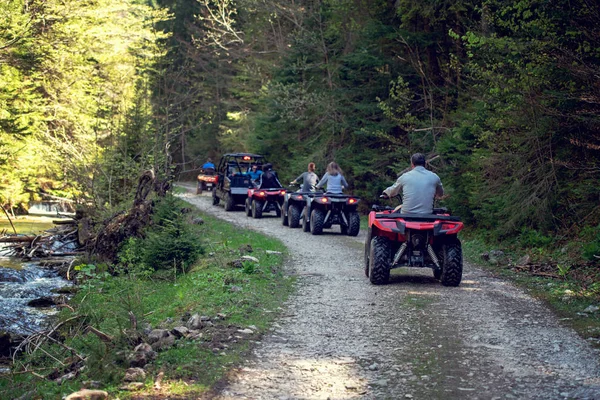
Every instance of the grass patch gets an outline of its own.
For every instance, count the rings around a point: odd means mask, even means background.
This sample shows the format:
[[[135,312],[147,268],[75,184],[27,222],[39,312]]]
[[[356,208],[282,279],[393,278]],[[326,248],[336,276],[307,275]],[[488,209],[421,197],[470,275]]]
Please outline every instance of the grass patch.
[[[113,276],[103,273],[100,265],[83,276],[79,292],[70,303],[73,310],[63,310],[58,318],[63,321],[71,320],[62,327],[58,335],[73,352],[60,345],[45,345],[42,349],[20,359],[11,373],[0,376],[0,398],[16,398],[28,392],[40,398],[59,398],[82,388],[84,381],[99,381],[102,389],[122,399],[135,398],[141,393],[120,391],[125,370],[129,367],[129,356],[134,346],[146,338],[144,330],[151,327],[169,329],[184,325],[192,313],[210,317],[210,324],[202,329],[200,337],[178,339],[172,347],[158,352],[157,358],[145,368],[147,374],[146,387],[152,394],[172,398],[187,398],[200,395],[221,379],[231,366],[240,362],[248,350],[277,316],[278,308],[286,299],[293,288],[293,279],[284,274],[282,268],[285,248],[281,242],[258,233],[246,231],[207,215],[194,212],[189,219],[200,214],[205,223],[201,225],[190,225],[193,233],[205,250],[194,265],[182,272],[176,268],[160,271],[145,278],[130,273]],[[81,355],[85,360],[86,367],[73,379],[60,384],[47,378],[64,376],[78,362],[73,353]],[[86,326],[91,326],[114,338],[109,342],[104,342],[92,333],[83,333]],[[158,394],[150,388],[159,372],[165,372],[161,390]],[[258,258],[260,262],[244,261],[233,266],[231,261],[239,259],[251,247],[251,256]],[[256,328],[252,334],[240,334],[238,330],[251,326]],[[137,323],[137,329],[132,324],[132,315]],[[36,371],[34,375],[22,371]]]
[[[596,266],[587,263],[577,264],[569,264],[569,251],[560,252],[552,257],[547,255],[538,248],[521,249],[514,247],[502,250],[503,254],[497,257],[492,256],[487,261],[482,258],[482,254],[491,254],[498,249],[473,236],[467,234],[462,240],[465,259],[491,272],[495,275],[508,279],[524,289],[533,296],[545,302],[564,323],[577,331],[584,339],[588,339],[592,345],[600,348],[600,312],[583,312],[589,306],[600,306],[600,272]],[[520,258],[526,254],[530,255],[530,265],[522,266],[517,265]]]
[[[54,227],[56,225],[52,222],[52,218],[46,217],[22,217],[20,216],[12,220],[12,226],[6,218],[0,219],[0,231],[5,231],[9,234],[14,234],[13,227],[14,226],[18,234],[31,234],[35,235],[43,233],[46,230]]]

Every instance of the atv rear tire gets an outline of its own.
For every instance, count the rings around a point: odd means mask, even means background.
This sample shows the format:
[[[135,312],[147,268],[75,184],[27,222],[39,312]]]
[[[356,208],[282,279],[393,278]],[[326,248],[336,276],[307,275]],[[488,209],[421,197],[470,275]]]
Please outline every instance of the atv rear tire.
[[[283,226],[288,226],[288,216],[282,206],[281,215],[281,221]],[[288,208],[288,214],[289,212],[289,206]]]
[[[306,207],[305,206],[302,212],[303,218],[302,216],[303,226],[303,232],[310,232],[310,219],[308,215],[308,208]]]
[[[225,211],[233,211],[235,206],[235,203],[233,197],[230,193],[226,193],[225,198]]]
[[[218,196],[217,198],[216,190],[213,190],[212,197],[212,203],[214,206],[218,205],[220,200]]]
[[[248,217],[252,216],[251,201],[250,197],[249,199],[248,197],[245,202],[245,212]]]
[[[293,205],[290,205],[288,209],[288,224],[290,228],[298,228],[299,226],[301,211],[297,206]]]
[[[311,213],[310,220],[310,231],[313,235],[317,235],[322,234],[323,230],[323,227],[325,216],[322,210],[318,209],[314,209]]]
[[[460,241],[458,238],[454,238],[443,244],[441,250],[442,258],[440,261],[442,265],[442,270],[440,278],[441,284],[444,286],[459,286],[462,279],[463,262],[462,255],[462,249]]]
[[[347,231],[347,235],[350,236],[357,236],[360,230],[360,217],[358,213],[357,212],[353,212],[349,214],[348,222],[349,226]]]
[[[441,268],[434,268],[433,271],[434,278],[437,280],[440,280],[441,278],[442,272]]]
[[[377,236],[372,239],[370,244],[369,261],[369,278],[371,283],[375,285],[380,285],[388,283],[390,275],[391,251],[390,242],[388,238],[381,236]]]
[[[264,202],[260,201],[254,200],[252,202],[252,217],[257,219],[262,217],[263,205],[264,207]]]
[[[197,194],[198,195],[202,194],[203,190],[203,186],[202,183],[198,182],[197,187],[196,195]]]

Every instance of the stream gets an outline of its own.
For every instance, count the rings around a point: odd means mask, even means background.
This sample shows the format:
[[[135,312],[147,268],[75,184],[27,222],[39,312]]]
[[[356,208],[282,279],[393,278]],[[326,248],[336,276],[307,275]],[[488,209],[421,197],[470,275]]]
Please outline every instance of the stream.
[[[27,262],[23,263],[7,257],[0,257],[0,331],[21,335],[27,335],[45,329],[49,316],[56,314],[58,310],[56,306],[40,307],[34,307],[27,305],[31,301],[42,298],[52,298],[58,296],[51,290],[70,285],[70,283],[58,275],[57,271],[51,268],[43,267],[34,262]]]

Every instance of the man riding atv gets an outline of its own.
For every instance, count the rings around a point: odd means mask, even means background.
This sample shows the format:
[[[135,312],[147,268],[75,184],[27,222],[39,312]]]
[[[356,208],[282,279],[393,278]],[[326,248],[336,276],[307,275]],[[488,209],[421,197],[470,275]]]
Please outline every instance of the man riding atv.
[[[368,229],[365,245],[365,272],[371,283],[377,285],[384,284],[389,281],[391,269],[403,267],[422,268],[431,268],[435,279],[439,280],[443,286],[458,286],[461,282],[463,265],[461,244],[457,234],[465,227],[458,217],[450,215],[446,208],[433,208],[435,197],[443,197],[444,191],[440,178],[434,173],[425,169],[425,157],[418,153],[411,157],[411,171],[401,175],[395,184],[384,190],[382,198],[396,197],[401,191],[403,195],[403,204],[396,208],[373,205],[373,211],[369,214]]]
[[[403,203],[401,206],[401,213],[422,214],[432,214],[435,198],[440,198],[444,195],[444,190],[439,176],[425,168],[425,156],[420,153],[416,153],[411,158],[411,171],[402,174],[393,185],[385,189],[382,196],[385,198],[391,198],[398,195],[402,192]]]

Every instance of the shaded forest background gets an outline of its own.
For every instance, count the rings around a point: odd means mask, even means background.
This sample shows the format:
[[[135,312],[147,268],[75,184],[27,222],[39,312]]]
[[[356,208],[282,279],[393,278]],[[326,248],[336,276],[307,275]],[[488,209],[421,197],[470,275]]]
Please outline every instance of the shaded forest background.
[[[577,238],[587,243],[583,254],[592,261],[600,251],[600,6],[595,0],[448,1],[320,0],[86,0],[0,0],[0,201],[7,210],[25,209],[28,202],[45,194],[72,199],[108,211],[131,199],[140,171],[152,168],[161,177],[194,176],[205,159],[230,151],[252,151],[267,155],[283,178],[295,178],[313,160],[323,174],[326,163],[335,159],[341,166],[355,194],[370,202],[407,167],[410,154],[421,151],[433,160],[429,167],[440,175],[450,196],[444,203],[490,240],[517,238],[528,247],[550,246]]]

